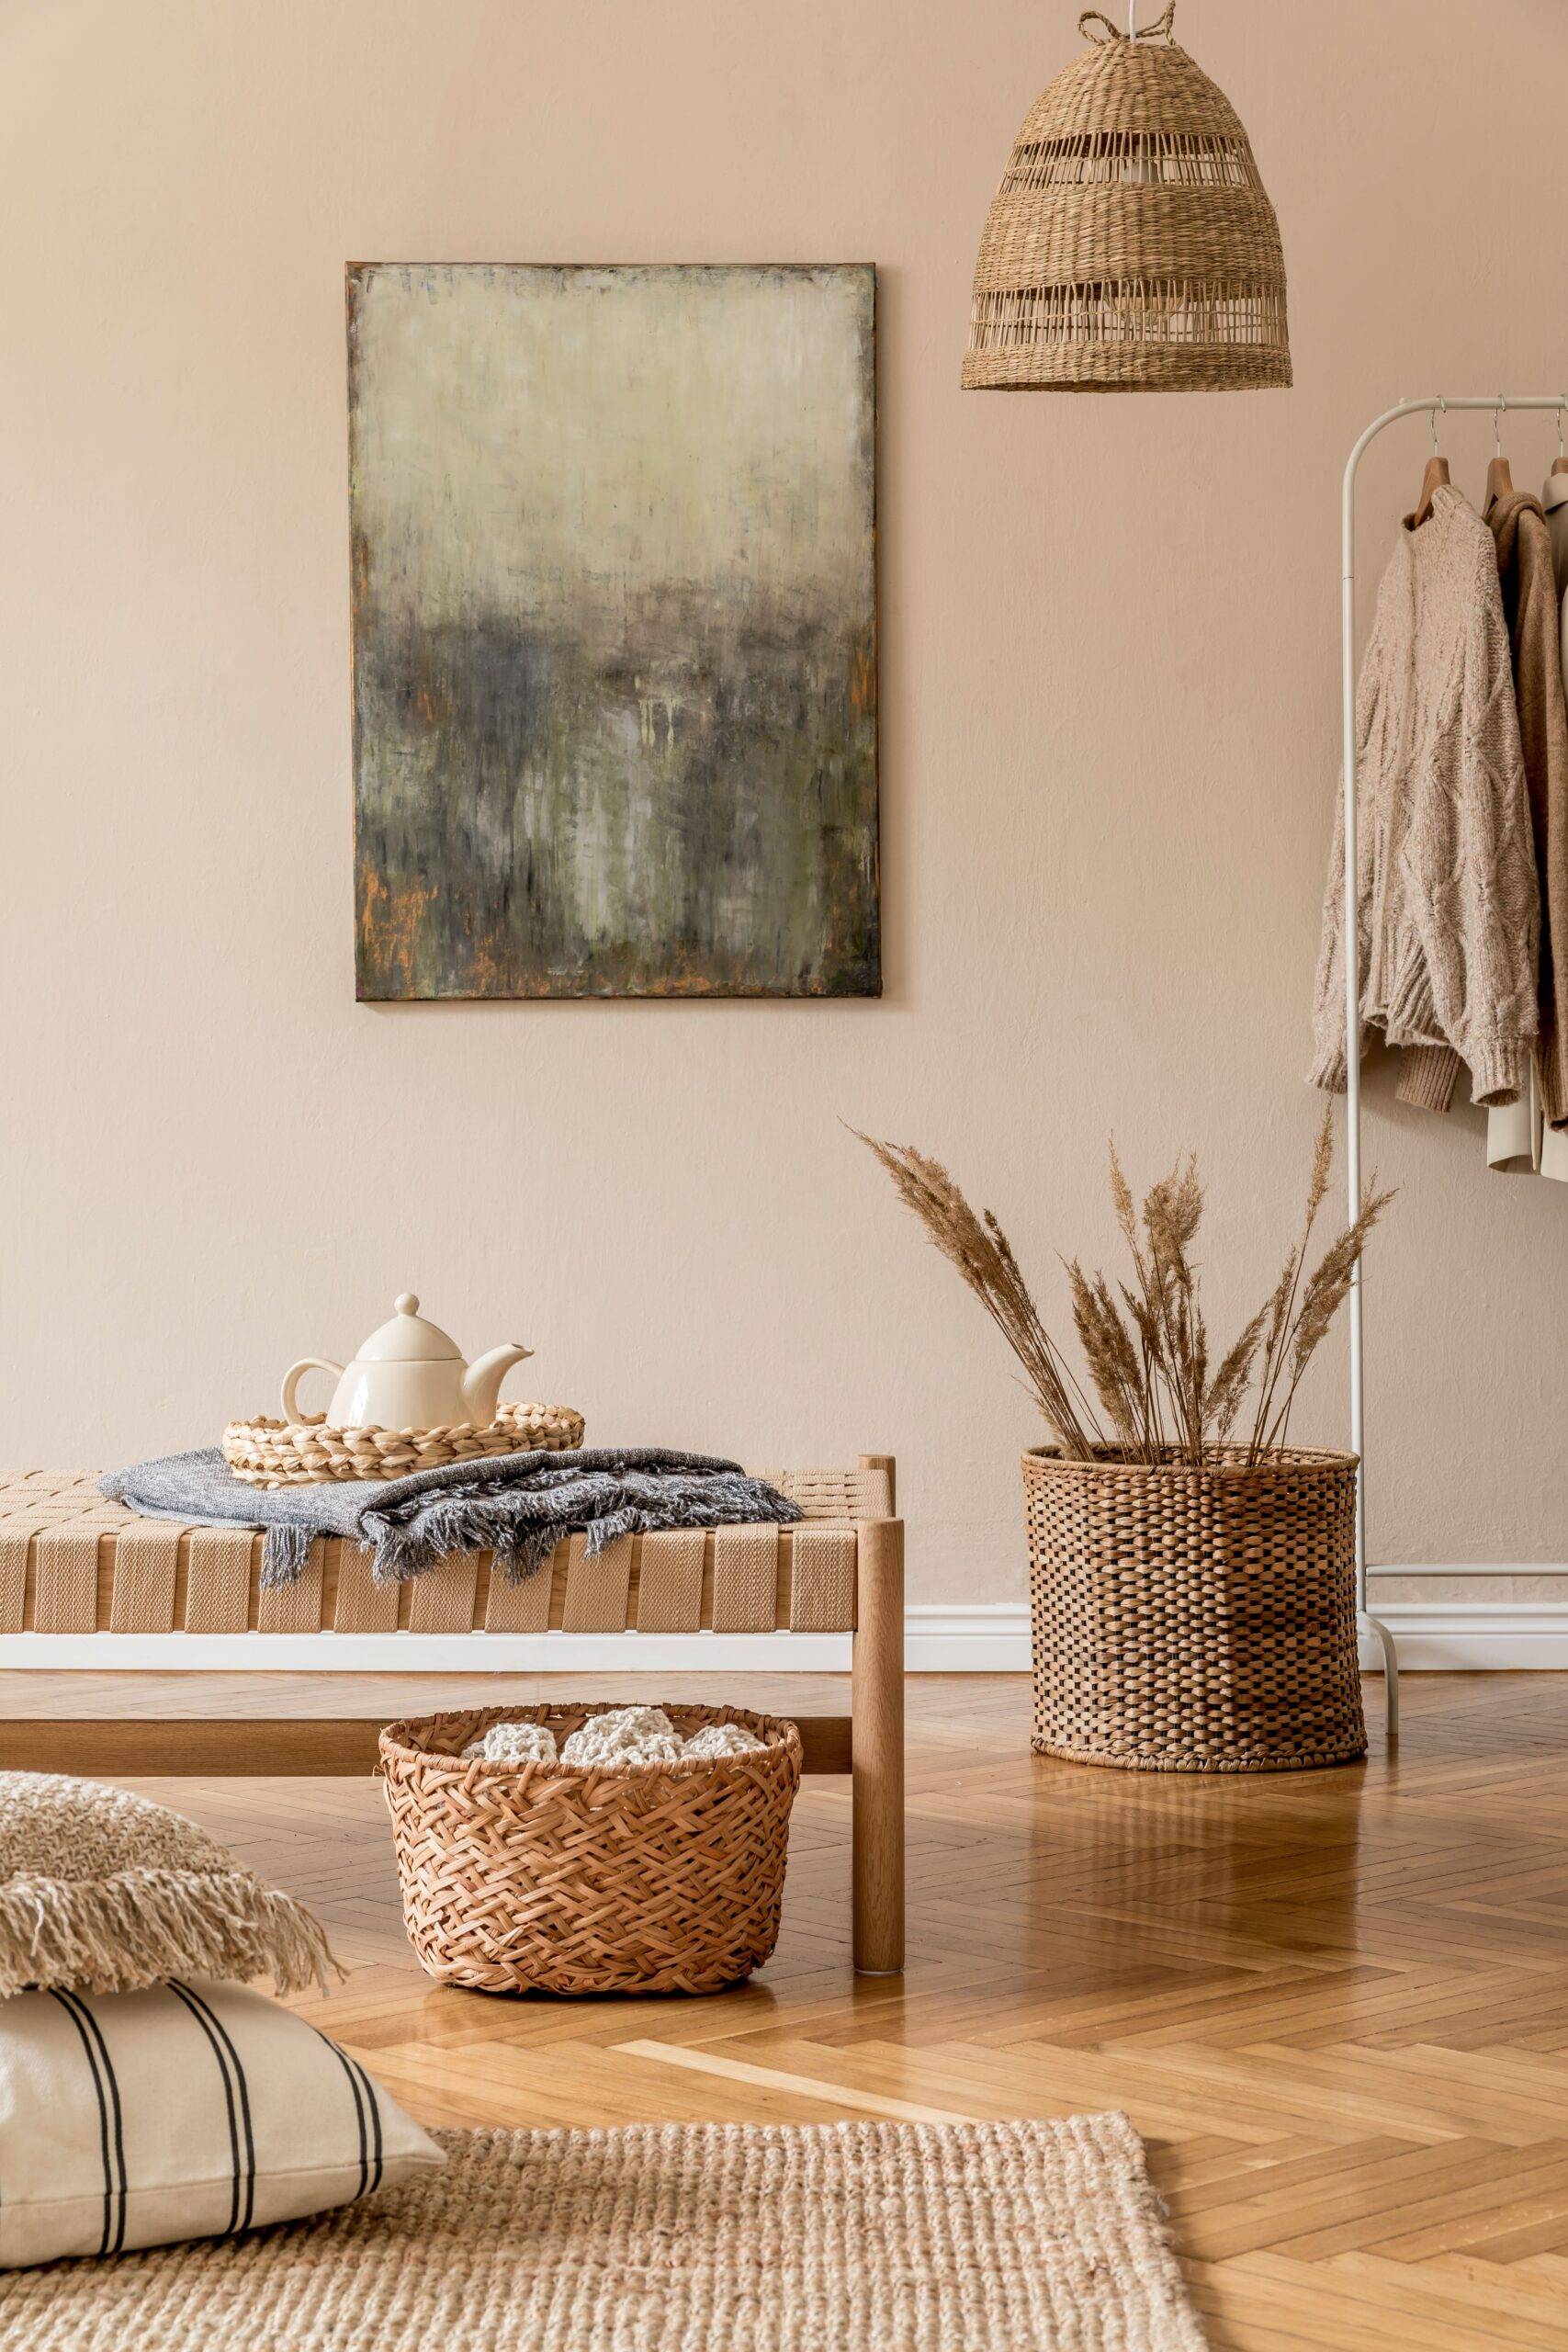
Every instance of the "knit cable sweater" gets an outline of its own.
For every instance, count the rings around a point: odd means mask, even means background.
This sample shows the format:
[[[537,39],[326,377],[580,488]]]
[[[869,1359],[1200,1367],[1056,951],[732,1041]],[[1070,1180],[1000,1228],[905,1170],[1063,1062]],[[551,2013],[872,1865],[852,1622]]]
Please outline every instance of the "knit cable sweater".
[[[1514,491],[1490,504],[1484,516],[1495,542],[1505,616],[1508,628],[1540,901],[1537,1060],[1545,1120],[1553,1128],[1568,1127],[1568,701],[1565,697],[1559,605],[1551,538],[1540,503],[1529,494]],[[1455,1063],[1451,1049],[1417,1048],[1409,1057],[1398,1091],[1400,1099],[1446,1110],[1452,1091]]]
[[[1391,1045],[1452,1045],[1469,1067],[1478,1102],[1510,1102],[1524,1084],[1536,1027],[1540,902],[1508,641],[1492,532],[1455,489],[1441,487],[1425,526],[1403,529],[1382,584],[1357,691],[1358,943],[1363,1051],[1369,1028],[1381,1026]],[[1346,1085],[1342,807],[1332,842],[1315,992],[1313,1083],[1339,1091]]]

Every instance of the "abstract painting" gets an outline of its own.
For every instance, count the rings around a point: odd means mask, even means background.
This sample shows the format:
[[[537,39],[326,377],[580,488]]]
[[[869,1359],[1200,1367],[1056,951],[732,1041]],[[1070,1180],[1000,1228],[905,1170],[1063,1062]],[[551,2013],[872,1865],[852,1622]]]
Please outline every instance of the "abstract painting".
[[[348,274],[357,982],[360,998],[839,997],[879,994],[874,460],[874,270],[854,266],[356,266]]]

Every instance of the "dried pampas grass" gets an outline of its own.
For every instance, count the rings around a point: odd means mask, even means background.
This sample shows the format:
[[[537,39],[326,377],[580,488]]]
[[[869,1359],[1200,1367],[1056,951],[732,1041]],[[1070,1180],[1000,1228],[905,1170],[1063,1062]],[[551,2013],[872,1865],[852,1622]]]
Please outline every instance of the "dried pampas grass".
[[[1274,1288],[1214,1367],[1191,1253],[1205,1204],[1195,1159],[1190,1156],[1150,1189],[1139,1209],[1111,1143],[1111,1202],[1131,1257],[1134,1281],[1115,1283],[1073,1261],[1066,1263],[1075,1329],[1098,1412],[1044,1325],[994,1213],[976,1214],[945,1168],[910,1147],[890,1144],[852,1130],[886,1169],[899,1195],[985,1306],[1022,1367],[1025,1384],[1066,1455],[1084,1460],[1108,1452],[1134,1463],[1201,1463],[1221,1449],[1243,1447],[1248,1463],[1284,1448],[1300,1381],[1357,1275],[1367,1237],[1394,1194],[1367,1185],[1359,1215],[1307,1274],[1308,1250],[1334,1164],[1331,1108],[1316,1137],[1301,1238],[1290,1248]],[[1249,1435],[1235,1434],[1249,1392],[1254,1402]]]

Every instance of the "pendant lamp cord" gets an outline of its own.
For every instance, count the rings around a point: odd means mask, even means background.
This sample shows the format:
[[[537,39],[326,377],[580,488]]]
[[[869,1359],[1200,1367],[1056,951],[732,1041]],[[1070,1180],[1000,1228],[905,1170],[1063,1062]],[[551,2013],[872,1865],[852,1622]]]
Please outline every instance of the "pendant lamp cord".
[[[1128,28],[1125,35],[1114,21],[1099,9],[1089,9],[1081,14],[1077,21],[1079,31],[1088,41],[1100,45],[1111,41],[1149,40],[1170,36],[1176,0],[1168,0],[1158,18],[1152,24],[1142,28],[1137,26],[1137,0],[1130,0]],[[1103,27],[1103,31],[1090,31],[1090,26]]]

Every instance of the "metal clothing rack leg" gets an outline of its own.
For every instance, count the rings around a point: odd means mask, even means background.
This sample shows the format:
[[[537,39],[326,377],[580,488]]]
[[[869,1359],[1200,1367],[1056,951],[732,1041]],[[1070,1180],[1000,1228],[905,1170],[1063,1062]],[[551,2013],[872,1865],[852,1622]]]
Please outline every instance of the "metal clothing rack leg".
[[[1563,412],[1568,395],[1490,394],[1465,396],[1437,395],[1399,403],[1376,417],[1356,440],[1344,470],[1342,514],[1342,686],[1346,1012],[1347,1038],[1348,1193],[1351,1220],[1359,1214],[1361,1192],[1360,977],[1358,882],[1354,639],[1355,542],[1355,484],[1360,458],[1373,439],[1391,424],[1409,415],[1430,415],[1435,422],[1438,411],[1489,411],[1499,415],[1509,409]],[[1396,1647],[1390,1629],[1368,1609],[1363,1319],[1359,1266],[1353,1273],[1349,1301],[1351,1446],[1358,1457],[1355,1555],[1358,1628],[1379,1642],[1385,1672],[1385,1724],[1390,1743],[1397,1741],[1399,1726],[1399,1682]]]

